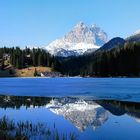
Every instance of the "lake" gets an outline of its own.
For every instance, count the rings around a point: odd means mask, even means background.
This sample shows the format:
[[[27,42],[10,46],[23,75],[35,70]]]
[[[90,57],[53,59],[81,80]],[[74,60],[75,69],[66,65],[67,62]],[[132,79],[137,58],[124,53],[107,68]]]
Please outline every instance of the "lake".
[[[140,78],[1,78],[0,81],[0,130],[3,132],[0,132],[0,139],[5,139],[4,134],[5,134],[9,137],[20,136],[18,135],[25,136],[31,140],[47,140],[45,139],[52,140],[94,140],[122,140],[126,139],[129,140],[139,140],[140,136],[139,130],[140,130]]]

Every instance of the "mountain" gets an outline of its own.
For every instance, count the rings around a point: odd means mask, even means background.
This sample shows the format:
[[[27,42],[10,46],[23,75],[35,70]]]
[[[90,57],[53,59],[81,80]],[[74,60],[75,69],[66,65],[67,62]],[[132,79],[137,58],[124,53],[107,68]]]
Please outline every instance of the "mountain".
[[[139,77],[140,75],[140,46],[139,35],[138,33],[134,35],[133,36],[133,42],[129,37],[129,42],[127,37],[125,40],[121,38],[115,38],[111,40],[100,48],[100,49],[88,55],[84,55],[80,57],[70,58],[66,60],[60,62],[59,68],[60,72],[64,74],[64,75],[75,76],[79,75],[82,76],[104,77],[119,76],[135,77]],[[132,40],[132,35],[131,38]],[[135,38],[135,42],[134,40]]]
[[[131,42],[140,42],[140,30],[137,30],[134,34],[127,38],[126,41]]]
[[[82,22],[81,22],[78,24],[69,32],[61,39],[57,39],[49,44],[47,47],[45,47],[48,52],[53,55],[58,56],[68,57],[69,56],[76,56],[84,54],[85,52],[89,52],[94,51],[106,43],[108,39],[107,38],[107,34],[96,25],[95,24],[89,27],[87,26]]]
[[[58,115],[64,116],[65,119],[69,121],[81,131],[85,131],[87,128],[92,127],[93,129],[94,130],[101,126],[104,123],[108,120],[109,115],[107,111],[95,102],[93,101],[87,101],[74,98],[71,98],[66,97],[58,99],[54,99],[50,102],[51,103],[46,105],[46,106],[49,110]]]
[[[109,50],[119,46],[122,45],[123,46],[126,41],[122,38],[118,37],[112,39],[106,43],[100,48],[96,51],[96,52]]]

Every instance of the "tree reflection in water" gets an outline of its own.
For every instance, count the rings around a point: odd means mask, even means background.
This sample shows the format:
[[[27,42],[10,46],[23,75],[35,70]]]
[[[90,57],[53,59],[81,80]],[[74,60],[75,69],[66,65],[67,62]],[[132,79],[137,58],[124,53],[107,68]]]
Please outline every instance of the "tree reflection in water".
[[[109,111],[111,114],[119,116],[122,115],[126,114],[139,120],[140,118],[140,103],[122,101],[110,100],[95,100],[81,99],[77,97],[50,98],[51,97],[39,97],[17,96],[11,96],[1,95],[0,98],[0,108],[8,109],[6,108],[20,109],[23,105],[27,108],[36,107],[48,107],[49,110],[54,112],[55,113],[57,112],[58,114],[63,116],[74,125],[78,128],[79,128],[84,131],[87,127],[92,126],[98,126],[100,127],[104,122],[108,120],[108,116],[107,112]],[[44,140],[44,139],[51,140],[74,140],[78,139],[78,138],[75,133],[71,133],[67,134],[59,133],[54,125],[53,129],[46,126],[48,125],[44,123],[34,123],[27,121],[14,122],[14,120],[10,120],[7,116],[3,116],[0,120],[0,139],[5,140],[10,140],[21,139],[26,140],[31,139],[31,140],[35,139]],[[66,108],[67,112],[66,114],[65,110]],[[83,111],[80,110],[82,109]]]

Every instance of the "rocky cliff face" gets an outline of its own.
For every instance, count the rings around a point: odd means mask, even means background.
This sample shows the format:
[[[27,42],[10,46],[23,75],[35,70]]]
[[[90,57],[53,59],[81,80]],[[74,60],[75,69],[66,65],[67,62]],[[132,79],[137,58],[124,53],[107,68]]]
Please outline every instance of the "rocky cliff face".
[[[57,56],[61,56],[66,57],[76,55],[76,56],[84,54],[85,52],[94,51],[106,43],[108,39],[107,38],[107,34],[97,26],[95,25],[89,26],[91,27],[86,26],[83,22],[81,22],[78,24],[68,33],[61,39],[57,39],[51,43],[45,49],[53,55]]]

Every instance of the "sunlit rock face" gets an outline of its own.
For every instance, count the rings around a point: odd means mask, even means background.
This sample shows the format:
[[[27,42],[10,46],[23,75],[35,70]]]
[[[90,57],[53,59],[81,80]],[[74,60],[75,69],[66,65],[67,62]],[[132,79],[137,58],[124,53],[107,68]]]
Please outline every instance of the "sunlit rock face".
[[[63,100],[59,99],[55,99],[50,102],[50,104],[47,104],[47,108],[49,108],[49,110],[58,115],[60,115],[64,116],[65,119],[68,120],[81,131],[83,131],[87,129],[88,127],[92,127],[94,130],[100,126],[106,121],[107,121],[108,117],[108,112],[103,108],[99,105],[92,101],[89,102],[87,101],[75,99],[69,98],[71,99],[65,98],[61,99]]]
[[[108,41],[108,37],[106,33],[99,27],[96,25],[95,24],[90,26],[86,26],[83,22],[80,22],[69,32],[62,38],[61,39],[57,39],[53,41],[47,46],[45,47],[48,52],[53,55],[57,56],[66,57],[73,56],[77,56],[92,52],[96,50],[102,46]]]

